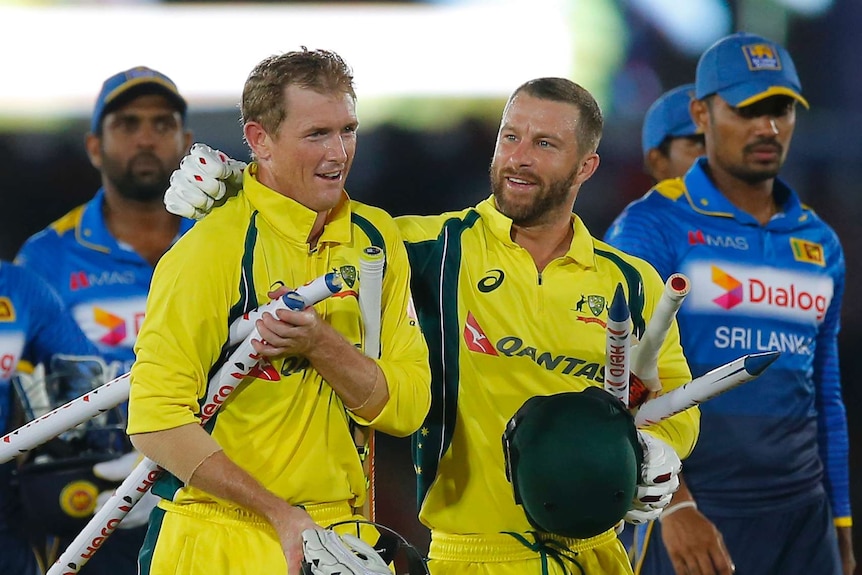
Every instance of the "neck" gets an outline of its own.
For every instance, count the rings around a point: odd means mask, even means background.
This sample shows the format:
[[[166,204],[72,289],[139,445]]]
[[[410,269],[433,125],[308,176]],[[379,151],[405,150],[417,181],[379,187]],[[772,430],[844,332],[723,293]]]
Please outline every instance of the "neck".
[[[779,210],[778,206],[773,193],[774,178],[769,179],[755,183],[746,182],[725,172],[710,170],[710,176],[717,189],[736,207],[752,216],[762,225],[766,224]]]
[[[106,187],[106,192],[103,213],[108,230],[118,241],[130,245],[136,252],[153,265],[167,250],[171,245],[179,230],[180,218],[168,212],[160,200],[149,202],[142,202],[128,199]]]
[[[569,250],[574,233],[571,216],[567,215],[565,219],[561,218],[555,221],[531,226],[520,226],[513,224],[510,232],[512,240],[527,251],[534,261],[538,271],[542,272],[553,259],[563,256]]]

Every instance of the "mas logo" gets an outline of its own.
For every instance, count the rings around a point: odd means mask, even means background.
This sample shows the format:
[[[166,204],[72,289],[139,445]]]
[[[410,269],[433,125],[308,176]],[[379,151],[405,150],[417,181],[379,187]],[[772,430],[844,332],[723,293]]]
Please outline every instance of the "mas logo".
[[[822,244],[817,243],[798,238],[791,237],[790,242],[794,257],[796,261],[815,264],[825,268],[825,258]]]
[[[779,56],[771,44],[761,43],[751,44],[742,46],[742,50],[748,63],[749,69],[753,71],[780,71],[782,67]]]

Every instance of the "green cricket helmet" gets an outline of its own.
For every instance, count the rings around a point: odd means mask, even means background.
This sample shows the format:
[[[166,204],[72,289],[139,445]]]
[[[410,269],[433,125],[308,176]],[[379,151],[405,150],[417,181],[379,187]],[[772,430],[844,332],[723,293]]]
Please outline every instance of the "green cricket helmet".
[[[510,420],[503,435],[503,444],[507,477],[512,484],[516,503],[522,506],[530,523],[539,530],[562,536],[583,539],[601,534],[621,521],[630,508],[636,492],[643,455],[633,418],[621,402],[603,389],[592,386],[583,391],[533,397],[526,401]]]

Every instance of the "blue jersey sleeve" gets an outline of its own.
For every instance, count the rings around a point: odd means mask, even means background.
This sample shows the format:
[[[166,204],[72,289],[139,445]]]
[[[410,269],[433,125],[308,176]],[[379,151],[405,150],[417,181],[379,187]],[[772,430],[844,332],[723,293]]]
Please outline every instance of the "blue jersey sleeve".
[[[672,249],[678,242],[671,238],[672,223],[668,217],[668,207],[666,201],[651,190],[645,197],[630,204],[616,219],[605,234],[604,241],[625,252],[645,260],[652,264],[664,280],[677,271],[676,267],[677,257]]]
[[[849,444],[845,409],[842,398],[838,351],[838,334],[840,327],[840,313],[844,287],[844,257],[840,245],[836,240],[835,250],[841,260],[837,268],[833,298],[818,332],[813,367],[813,381],[815,385],[818,420],[818,438],[819,450],[825,471],[825,485],[831,501],[833,516],[840,521],[851,517],[849,485]]]

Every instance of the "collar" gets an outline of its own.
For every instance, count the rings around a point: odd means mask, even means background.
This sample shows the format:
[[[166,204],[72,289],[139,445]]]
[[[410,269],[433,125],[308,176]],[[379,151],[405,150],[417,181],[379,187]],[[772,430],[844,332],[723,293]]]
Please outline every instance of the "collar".
[[[258,166],[253,162],[244,173],[243,190],[248,200],[252,205],[269,224],[276,234],[295,244],[308,245],[308,240],[318,213],[288,197],[283,195],[259,182],[257,178]],[[351,238],[350,199],[346,192],[342,189],[342,197],[338,204],[330,210],[318,243],[328,242],[341,244],[349,242]]]
[[[754,217],[736,207],[717,189],[707,173],[707,157],[702,157],[697,160],[684,177],[686,196],[691,207],[697,212],[707,215],[732,218],[742,223],[752,225],[760,225]],[[773,185],[773,194],[780,209],[780,213],[767,223],[765,227],[776,229],[788,229],[806,221],[810,217],[803,207],[797,194],[781,178],[775,178]]]
[[[573,213],[571,219],[574,232],[571,243],[564,257],[565,257],[586,268],[595,268],[595,258],[593,238],[586,226],[579,216]],[[478,204],[476,208],[490,232],[503,244],[512,248],[521,248],[518,244],[511,239],[512,220],[497,210],[493,195]]]
[[[93,198],[85,204],[81,218],[75,232],[75,236],[78,243],[86,248],[120,257],[123,254],[135,253],[120,246],[116,239],[108,230],[104,216],[105,189],[101,186]],[[174,241],[187,232],[195,222],[191,219],[181,218],[178,234]]]

